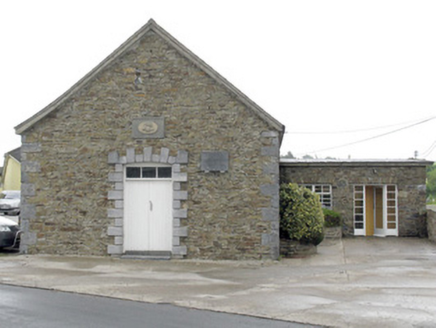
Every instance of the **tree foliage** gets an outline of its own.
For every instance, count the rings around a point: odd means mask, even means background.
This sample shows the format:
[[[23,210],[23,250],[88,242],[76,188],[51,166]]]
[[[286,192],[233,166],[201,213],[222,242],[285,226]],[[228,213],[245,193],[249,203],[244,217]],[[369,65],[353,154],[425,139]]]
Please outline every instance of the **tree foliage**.
[[[427,184],[426,182],[427,198],[430,200],[436,200],[436,165],[434,165],[432,166],[427,168]]]
[[[286,154],[282,156],[281,157],[281,158],[294,159],[295,159],[295,158],[291,151],[288,151],[287,154]]]
[[[313,193],[305,187],[301,187],[296,184],[282,184],[280,190],[280,233],[282,238],[286,238],[316,245],[322,241],[324,236],[324,218],[321,204],[319,200],[319,196]]]

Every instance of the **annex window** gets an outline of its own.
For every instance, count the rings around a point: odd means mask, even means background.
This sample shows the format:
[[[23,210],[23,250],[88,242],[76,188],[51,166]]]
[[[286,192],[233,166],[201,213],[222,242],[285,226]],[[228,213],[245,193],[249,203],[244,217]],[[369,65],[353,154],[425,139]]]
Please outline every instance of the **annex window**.
[[[304,185],[304,186],[313,192],[319,195],[321,204],[323,208],[332,209],[332,189],[331,185]]]
[[[143,167],[126,167],[126,178],[129,179],[167,179],[172,177],[172,168],[170,167],[153,167],[145,166]]]

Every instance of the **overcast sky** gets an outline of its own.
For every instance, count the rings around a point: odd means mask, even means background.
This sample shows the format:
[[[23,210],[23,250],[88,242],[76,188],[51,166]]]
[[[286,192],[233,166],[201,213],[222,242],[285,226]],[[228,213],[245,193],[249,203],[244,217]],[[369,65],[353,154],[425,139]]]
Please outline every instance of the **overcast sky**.
[[[326,0],[270,1],[202,1],[126,0],[22,1],[3,1],[0,5],[0,96],[1,122],[0,155],[20,146],[20,137],[15,134],[15,127],[56,99],[152,18],[161,26],[265,110],[286,126],[287,133],[281,147],[282,155],[290,151],[298,157],[308,154],[320,158],[328,157],[361,159],[370,158],[411,158],[417,150],[418,157],[436,161],[436,1],[370,1],[330,1]]]

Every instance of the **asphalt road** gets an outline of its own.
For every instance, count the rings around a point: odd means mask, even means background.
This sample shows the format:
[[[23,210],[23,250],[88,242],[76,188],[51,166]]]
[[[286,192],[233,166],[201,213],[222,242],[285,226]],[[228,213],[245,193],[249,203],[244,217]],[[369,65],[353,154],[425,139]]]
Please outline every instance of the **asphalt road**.
[[[189,309],[165,304],[153,304],[90,296],[30,288],[0,285],[0,321],[2,327],[50,328],[86,327],[99,328],[118,327],[175,328],[186,327],[195,328],[206,327],[211,328],[240,327],[254,328],[258,327],[279,328],[291,328],[316,327],[307,325],[236,315]]]

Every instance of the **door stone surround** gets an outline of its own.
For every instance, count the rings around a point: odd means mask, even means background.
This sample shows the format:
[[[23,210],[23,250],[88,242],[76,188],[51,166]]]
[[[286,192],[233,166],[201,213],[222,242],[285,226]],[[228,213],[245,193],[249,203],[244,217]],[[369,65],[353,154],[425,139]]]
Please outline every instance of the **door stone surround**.
[[[126,156],[120,156],[118,151],[111,151],[108,155],[108,164],[114,166],[114,171],[109,173],[108,180],[111,183],[113,188],[108,193],[108,199],[114,201],[114,208],[109,208],[107,212],[108,219],[114,220],[114,225],[108,227],[107,232],[108,236],[114,237],[114,244],[108,245],[107,252],[110,255],[116,257],[123,255],[124,230],[124,167],[130,164],[167,164],[171,165],[172,171],[173,193],[173,233],[172,258],[182,258],[187,255],[187,246],[180,243],[180,237],[188,237],[188,231],[187,226],[183,226],[181,222],[188,217],[188,208],[181,203],[188,199],[188,192],[182,189],[181,183],[188,181],[188,176],[186,172],[186,167],[188,163],[188,152],[183,150],[177,150],[177,156],[169,156],[170,152],[168,148],[162,148],[156,153],[153,152],[153,147],[145,147],[142,153],[136,153],[135,148],[126,148]]]

